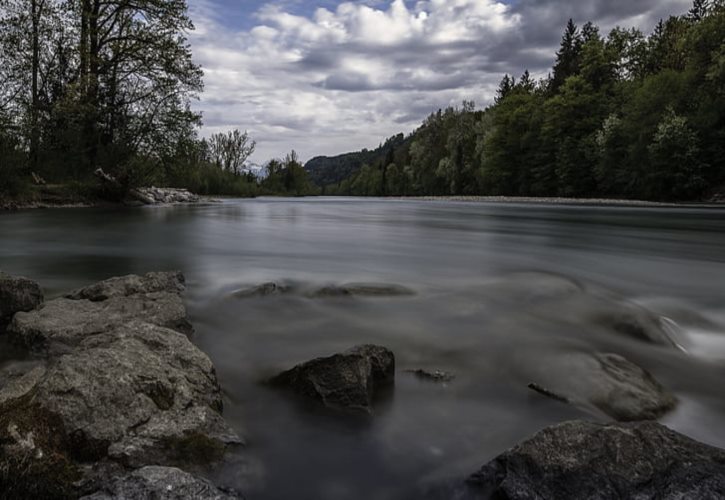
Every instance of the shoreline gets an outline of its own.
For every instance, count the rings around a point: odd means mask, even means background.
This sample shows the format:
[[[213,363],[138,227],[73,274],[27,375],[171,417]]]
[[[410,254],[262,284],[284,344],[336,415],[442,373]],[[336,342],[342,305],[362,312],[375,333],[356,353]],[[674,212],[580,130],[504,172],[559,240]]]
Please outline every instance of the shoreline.
[[[585,206],[645,208],[701,208],[712,209],[725,208],[725,201],[706,201],[664,202],[610,198],[579,198],[543,197],[486,196],[406,196],[370,197],[371,200],[443,202],[511,204],[522,204]],[[223,196],[200,196],[198,201],[148,204],[137,202],[82,199],[52,200],[8,200],[0,199],[0,212],[13,212],[22,210],[45,209],[100,208],[133,208],[141,206],[155,206],[196,205],[216,203],[229,199],[256,199],[231,197]],[[309,196],[301,198],[346,198],[363,200],[367,197],[339,196]],[[287,198],[273,196],[270,198]]]
[[[592,198],[530,197],[494,196],[413,196],[411,197],[389,197],[384,199],[407,201],[446,201],[474,203],[528,204],[555,205],[600,206],[646,208],[725,208],[725,202],[705,201],[671,202],[663,202],[609,198]]]

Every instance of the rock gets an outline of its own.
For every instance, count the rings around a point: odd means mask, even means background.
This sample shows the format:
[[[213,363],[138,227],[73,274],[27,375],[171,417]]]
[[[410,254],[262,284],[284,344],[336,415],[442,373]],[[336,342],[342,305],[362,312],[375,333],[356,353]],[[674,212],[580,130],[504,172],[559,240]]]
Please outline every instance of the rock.
[[[33,310],[40,306],[43,301],[43,294],[39,285],[35,282],[29,279],[22,277],[16,277],[0,272],[0,328],[11,319],[18,312],[28,312]]]
[[[563,402],[586,407],[592,406],[615,420],[626,422],[657,419],[675,407],[677,402],[675,397],[668,391],[648,372],[619,355],[609,354],[572,353],[554,358],[550,364],[543,365],[535,383],[529,385],[535,391]],[[544,386],[537,385],[543,382]]]
[[[148,205],[161,204],[192,203],[198,202],[200,198],[185,189],[163,188],[149,187],[151,188],[139,188],[132,190],[131,195],[136,199]]]
[[[587,498],[592,499],[644,499],[649,498],[708,499],[723,498],[725,494],[725,451],[699,443],[654,422],[602,425],[579,421],[573,421],[550,427],[491,461],[469,479],[470,486],[480,494],[479,498],[498,498],[511,500],[550,499],[562,500]]]
[[[437,370],[433,371],[429,371],[421,369],[414,370],[407,370],[407,373],[410,373],[422,380],[439,383],[447,383],[452,381],[455,379],[455,375],[451,373],[443,371]]]
[[[66,298],[74,300],[89,300],[95,302],[104,301],[114,297],[127,297],[132,295],[165,292],[179,294],[185,290],[185,277],[181,272],[176,271],[172,272],[156,272],[148,273],[144,276],[132,275],[111,278],[67,294]]]
[[[134,319],[190,334],[192,328],[186,317],[186,309],[180,294],[183,289],[183,276],[179,273],[152,273],[143,277],[129,276],[108,280],[76,291],[65,297],[46,302],[40,309],[27,313],[16,314],[8,329],[11,339],[17,343],[35,350],[73,347],[89,336],[105,332]]]
[[[390,386],[394,383],[395,369],[395,358],[391,351],[383,347],[371,345],[363,345],[329,357],[311,360],[279,375],[270,381],[274,385],[287,388],[298,394],[317,400],[330,408],[371,413],[374,399],[380,390]]]
[[[244,288],[231,293],[234,298],[246,298],[272,296],[291,294],[301,295],[310,298],[350,297],[354,296],[367,297],[390,297],[415,295],[413,291],[403,286],[391,284],[363,283],[352,283],[340,285],[314,286],[292,282],[268,282],[258,285]]]
[[[217,488],[208,481],[194,476],[176,468],[153,466],[148,466],[137,470],[117,480],[102,490],[89,496],[82,497],[81,500],[148,499],[161,500],[184,500],[188,499],[201,500],[232,500],[243,498],[234,492],[226,492]]]
[[[55,457],[69,469],[76,469],[78,463],[111,460],[127,467],[138,467],[150,464],[173,465],[208,463],[220,459],[227,446],[242,442],[221,416],[222,396],[211,361],[181,333],[146,323],[131,322],[113,330],[87,338],[70,353],[49,362],[47,368],[39,367],[0,390],[0,443],[8,442],[12,436],[8,434],[12,426],[20,436],[32,436],[41,452],[35,451],[36,462]],[[0,469],[14,469],[4,456],[0,461]],[[36,468],[42,472],[46,462]],[[25,473],[15,469],[16,476]],[[17,457],[17,452],[7,456]]]
[[[591,312],[588,320],[597,325],[611,330],[617,333],[642,341],[669,347],[680,348],[675,338],[679,333],[671,330],[677,326],[669,323],[665,323],[661,317],[640,306],[624,302],[615,302],[607,304],[602,302],[599,308]]]
[[[232,296],[236,298],[242,298],[261,297],[286,294],[292,291],[292,287],[288,285],[274,282],[269,282],[258,285],[238,290],[232,293]]]
[[[391,284],[361,283],[352,283],[340,285],[331,285],[320,288],[311,292],[309,296],[316,297],[338,297],[351,296],[374,297],[382,297],[405,296],[413,295],[416,293],[403,286]]]

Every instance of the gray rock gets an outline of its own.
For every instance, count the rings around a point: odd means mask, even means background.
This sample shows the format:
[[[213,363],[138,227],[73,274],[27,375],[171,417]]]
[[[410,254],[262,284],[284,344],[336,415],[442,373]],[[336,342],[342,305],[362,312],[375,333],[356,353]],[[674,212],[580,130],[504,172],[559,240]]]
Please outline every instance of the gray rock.
[[[166,500],[232,500],[242,498],[238,493],[221,491],[208,481],[194,476],[176,468],[153,466],[148,466],[137,470],[124,477],[117,480],[103,490],[81,499],[82,500],[120,500],[143,499]]]
[[[469,485],[479,494],[478,498],[492,498],[512,500],[637,499],[716,499],[725,497],[725,451],[699,443],[654,422],[605,425],[577,421],[565,423],[548,428],[491,461],[469,479]]]
[[[679,348],[677,340],[678,333],[671,330],[677,326],[665,322],[660,316],[638,305],[625,302],[608,302],[602,301],[597,304],[598,308],[592,310],[587,319],[597,325],[608,329],[616,333],[642,341],[669,347]]]
[[[371,345],[363,345],[329,357],[311,360],[279,375],[270,381],[274,385],[287,388],[298,394],[317,400],[330,408],[371,413],[375,396],[380,390],[393,384],[395,375],[395,358],[391,351],[383,347]]]
[[[32,349],[42,349],[63,348],[76,345],[87,337],[108,331],[132,320],[138,320],[190,334],[192,328],[186,317],[186,309],[180,294],[183,289],[183,276],[179,273],[152,273],[143,277],[131,276],[111,279],[76,291],[65,297],[46,302],[41,308],[31,312],[16,314],[7,330],[14,342]]]
[[[127,297],[132,295],[165,292],[179,294],[185,290],[185,277],[180,271],[171,272],[156,272],[148,273],[144,276],[132,275],[111,278],[88,286],[67,294],[66,298],[74,300],[89,300],[94,302],[103,301],[113,297]]]
[[[254,286],[238,290],[232,293],[232,296],[236,298],[242,298],[263,297],[290,293],[294,289],[290,285],[273,282],[267,282]]]
[[[675,407],[677,402],[676,398],[652,377],[650,373],[619,355],[608,354],[569,353],[553,358],[550,363],[541,365],[535,383],[529,385],[533,390],[558,400],[585,407],[593,407],[616,420],[625,422],[657,419]]]
[[[420,380],[444,384],[452,381],[455,379],[455,375],[449,372],[442,371],[440,370],[430,371],[422,369],[417,369],[413,370],[408,370],[405,372],[410,373]]]
[[[39,447],[33,452],[36,462],[51,456],[62,457],[71,464],[109,459],[129,467],[138,467],[151,464],[174,465],[211,462],[220,458],[228,445],[239,444],[240,439],[221,417],[222,396],[211,361],[181,333],[146,323],[132,322],[113,330],[87,338],[70,353],[49,362],[47,368],[39,367],[0,390],[0,443],[9,441],[8,431],[13,425],[21,436],[32,436]],[[0,469],[11,467],[0,458]]]
[[[315,298],[356,296],[365,297],[385,297],[408,296],[416,294],[413,291],[400,285],[371,283],[351,283],[340,285],[329,285],[313,291],[308,295]]]
[[[0,327],[12,319],[17,312],[26,312],[34,310],[43,302],[43,294],[39,285],[35,282],[29,279],[22,277],[16,277],[0,272]]]

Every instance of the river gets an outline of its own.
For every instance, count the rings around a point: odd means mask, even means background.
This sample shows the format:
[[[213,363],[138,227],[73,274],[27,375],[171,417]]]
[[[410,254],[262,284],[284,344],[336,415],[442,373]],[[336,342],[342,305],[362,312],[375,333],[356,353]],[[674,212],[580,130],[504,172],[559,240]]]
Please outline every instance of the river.
[[[560,359],[575,352],[616,352],[645,368],[677,396],[680,405],[661,422],[683,433],[716,446],[725,447],[725,242],[725,211],[705,208],[648,208],[314,198],[233,200],[208,205],[119,209],[62,209],[0,214],[0,269],[40,281],[49,297],[115,275],[179,269],[187,275],[187,306],[196,331],[192,339],[214,360],[226,399],[225,417],[247,440],[247,446],[209,474],[220,484],[236,487],[253,499],[400,499],[447,478],[463,478],[504,450],[549,424],[576,418],[603,418],[586,410],[547,399],[527,389],[528,382],[563,382],[577,374],[562,373]],[[394,392],[377,405],[373,418],[355,418],[322,412],[262,383],[266,378],[301,361],[343,350],[361,343],[379,343],[395,351],[398,367]],[[267,281],[289,281],[313,286],[354,282],[397,283],[415,290],[415,296],[383,298],[311,298],[295,294],[242,299],[231,297],[233,291]],[[608,328],[599,320],[615,304],[662,316],[680,348],[644,342]],[[405,371],[420,368],[452,372],[456,379],[443,385],[422,381]],[[0,361],[16,355],[5,346]]]

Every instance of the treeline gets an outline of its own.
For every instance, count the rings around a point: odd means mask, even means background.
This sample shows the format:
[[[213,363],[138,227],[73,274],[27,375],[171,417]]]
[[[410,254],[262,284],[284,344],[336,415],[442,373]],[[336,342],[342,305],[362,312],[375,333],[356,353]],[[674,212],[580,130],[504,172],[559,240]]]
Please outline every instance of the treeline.
[[[725,7],[722,1],[697,0],[688,14],[661,21],[648,37],[636,29],[616,28],[604,37],[592,22],[578,28],[572,21],[568,23],[550,77],[535,82],[527,71],[519,78],[504,76],[494,104],[485,110],[476,110],[472,102],[433,113],[407,141],[366,165],[349,178],[326,188],[327,193],[370,196],[389,195],[484,195],[590,197],[599,196],[661,200],[696,200],[725,183]]]
[[[305,169],[309,172],[311,181],[319,186],[324,186],[336,184],[354,175],[365,165],[373,165],[382,160],[392,151],[405,145],[411,139],[403,134],[399,134],[388,139],[373,150],[365,149],[332,157],[319,156],[311,159],[305,165]]]
[[[17,196],[33,184],[93,186],[94,173],[99,167],[119,180],[124,189],[142,185],[184,187],[200,194],[252,196],[271,192],[270,184],[281,171],[293,171],[294,192],[306,191],[297,180],[296,157],[274,163],[275,171],[269,182],[263,182],[244,167],[255,146],[248,134],[237,131],[216,134],[205,140],[197,136],[202,117],[189,106],[203,89],[202,70],[194,63],[186,34],[193,29],[185,0],[0,0],[0,197]]]

